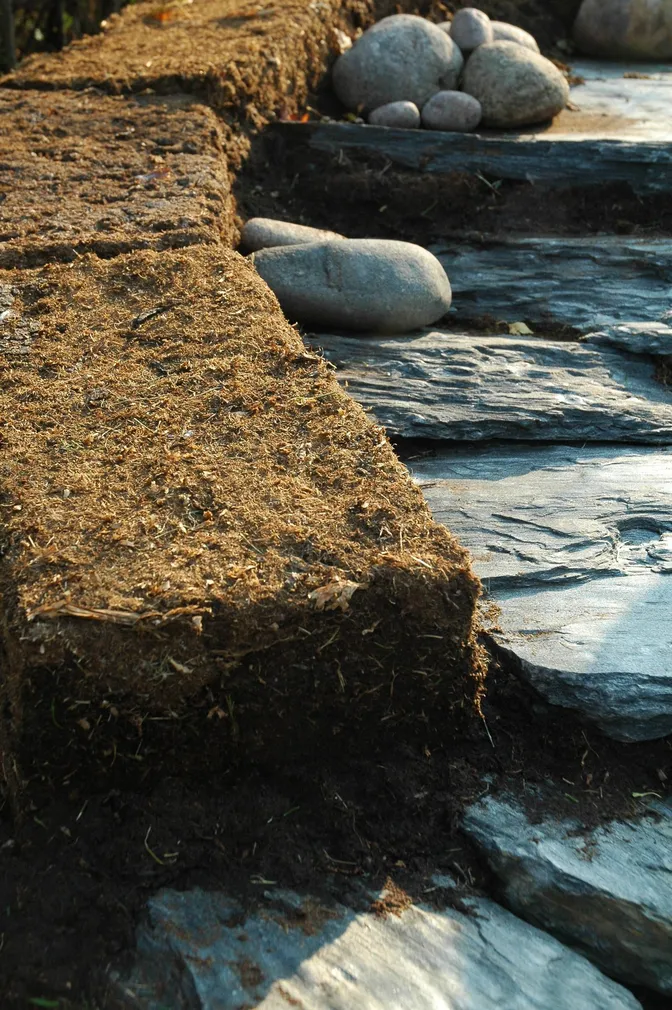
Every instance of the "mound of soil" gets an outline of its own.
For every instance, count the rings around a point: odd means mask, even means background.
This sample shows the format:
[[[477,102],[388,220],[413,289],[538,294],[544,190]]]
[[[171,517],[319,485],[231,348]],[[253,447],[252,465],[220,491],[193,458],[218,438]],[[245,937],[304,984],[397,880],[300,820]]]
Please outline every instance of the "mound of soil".
[[[222,132],[214,112],[185,96],[174,95],[164,99],[107,97],[91,94],[18,92],[0,89],[0,129],[7,142],[0,181],[0,268],[32,267],[55,261],[72,261],[88,251],[106,257],[143,248],[166,249],[206,242],[232,241],[233,231],[230,186]]]

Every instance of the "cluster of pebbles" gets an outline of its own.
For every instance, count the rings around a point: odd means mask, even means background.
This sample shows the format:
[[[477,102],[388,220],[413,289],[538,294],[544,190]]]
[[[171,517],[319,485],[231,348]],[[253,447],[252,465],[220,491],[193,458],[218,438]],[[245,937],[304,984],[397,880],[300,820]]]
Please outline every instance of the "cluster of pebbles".
[[[369,124],[414,129],[423,126],[433,130],[471,132],[481,125],[498,128],[513,128],[549,121],[566,106],[570,90],[566,79],[553,63],[542,56],[534,37],[516,26],[491,20],[483,11],[466,7],[455,14],[452,21],[437,25],[415,15],[394,15],[381,20],[362,35],[355,44],[338,58],[333,71],[333,85],[338,97],[350,111],[366,115]]]

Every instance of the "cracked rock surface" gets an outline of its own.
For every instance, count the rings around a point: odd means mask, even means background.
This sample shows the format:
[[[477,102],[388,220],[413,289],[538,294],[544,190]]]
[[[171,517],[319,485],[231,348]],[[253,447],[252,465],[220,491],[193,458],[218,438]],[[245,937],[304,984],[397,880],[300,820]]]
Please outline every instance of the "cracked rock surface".
[[[518,801],[509,796],[487,797],[466,811],[462,827],[485,855],[498,880],[506,903],[516,912],[581,950],[616,978],[646,986],[665,994],[672,995],[672,803],[654,803],[649,814],[633,821],[615,821],[587,833],[575,824],[547,817],[533,822]]]

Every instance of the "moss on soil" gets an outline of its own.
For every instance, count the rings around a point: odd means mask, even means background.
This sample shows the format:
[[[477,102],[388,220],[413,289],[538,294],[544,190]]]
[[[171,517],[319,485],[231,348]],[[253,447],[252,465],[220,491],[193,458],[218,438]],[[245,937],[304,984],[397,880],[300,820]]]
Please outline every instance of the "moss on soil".
[[[147,252],[3,275],[3,304],[8,305],[0,361],[0,502],[3,512],[0,587],[7,670],[2,683],[6,773],[19,782],[6,755],[39,751],[41,726],[61,726],[68,746],[72,732],[94,753],[113,752],[117,720],[180,719],[189,701],[203,725],[216,726],[220,741],[268,750],[329,712],[331,730],[368,715],[389,725],[426,720],[436,707],[465,706],[480,688],[472,625],[477,586],[466,553],[432,516],[380,429],[341,390],[325,362],[306,351],[299,335],[283,318],[275,299],[245,260],[222,247],[204,246],[178,252]]]
[[[107,257],[142,248],[166,249],[206,242],[232,242],[234,233],[230,183],[221,128],[215,113],[186,96],[174,95],[161,100],[144,97],[105,97],[90,93],[47,93],[0,90],[0,131],[6,141],[0,178],[0,267],[33,267],[56,261],[72,261],[88,251]]]

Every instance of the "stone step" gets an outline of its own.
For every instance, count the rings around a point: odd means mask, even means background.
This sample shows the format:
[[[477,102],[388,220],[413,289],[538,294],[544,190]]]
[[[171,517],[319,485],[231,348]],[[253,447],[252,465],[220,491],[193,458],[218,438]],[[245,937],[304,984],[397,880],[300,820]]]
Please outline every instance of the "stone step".
[[[156,1010],[159,1002],[171,1010],[179,1005],[190,1010],[239,1010],[241,1006],[270,1010],[286,1010],[288,1005],[316,1010],[505,1010],[635,1010],[641,1004],[626,990],[603,975],[582,957],[486,898],[463,898],[462,911],[413,906],[409,897],[392,885],[367,900],[374,914],[280,890],[265,891],[253,912],[222,892],[164,890],[149,901],[146,925],[141,926],[137,938],[138,957],[130,975],[118,975],[112,980],[119,1007],[131,1010]],[[446,878],[435,878],[431,890],[437,898]]]
[[[453,238],[430,247],[440,260],[452,283],[456,317],[463,320],[490,317],[510,323],[522,320],[534,324],[555,323],[585,331],[636,319],[645,322],[656,322],[669,310],[672,303],[672,240],[665,238],[635,238],[619,236],[592,236],[588,237],[524,237],[495,242]]]
[[[393,164],[426,172],[479,172],[498,179],[513,179],[549,183],[558,187],[589,186],[611,182],[627,182],[639,193],[672,192],[672,122],[669,115],[672,75],[669,65],[646,67],[644,76],[640,65],[578,60],[572,64],[573,74],[585,82],[571,89],[571,106],[549,124],[519,132],[447,133],[425,130],[405,130],[340,122],[280,123],[271,128],[290,146],[334,155],[383,156]]]
[[[596,722],[606,734],[622,740],[648,740],[672,732],[672,634],[669,621],[672,604],[672,450],[631,449],[624,447],[522,446],[506,445],[483,450],[443,451],[437,457],[411,461],[412,471],[437,519],[447,525],[471,551],[476,571],[499,610],[490,634],[492,642],[513,668],[551,703],[571,709]]]
[[[321,334],[310,338],[337,367],[340,383],[392,433],[403,437],[454,440],[516,439],[555,441],[607,441],[637,443],[672,443],[672,390],[656,381],[653,362],[613,348],[584,343],[543,340],[535,337],[467,336],[436,329],[416,335],[391,338],[358,338]]]
[[[514,911],[584,953],[614,977],[631,984],[641,984],[670,997],[672,991],[672,802],[654,802],[648,814],[632,820],[612,821],[588,832],[579,822],[541,814],[545,794],[529,791],[522,801],[505,794],[487,797],[466,811],[463,828],[482,851],[498,881],[504,900]]]

